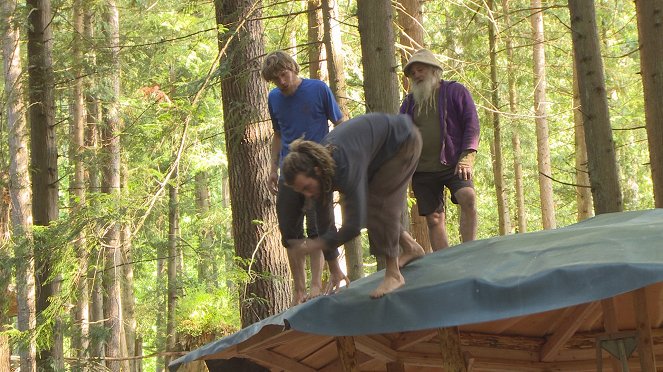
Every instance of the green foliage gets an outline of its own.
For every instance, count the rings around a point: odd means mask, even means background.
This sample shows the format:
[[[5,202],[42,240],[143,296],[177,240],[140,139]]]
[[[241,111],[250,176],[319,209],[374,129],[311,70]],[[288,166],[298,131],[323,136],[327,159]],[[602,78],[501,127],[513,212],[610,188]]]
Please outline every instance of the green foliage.
[[[187,293],[187,296],[180,301],[177,311],[177,329],[178,333],[192,337],[199,337],[204,334],[212,334],[217,337],[221,337],[236,332],[240,327],[240,321],[237,306],[238,300],[236,291],[232,291],[227,288],[221,288],[211,293],[205,288],[194,288],[192,292]]]

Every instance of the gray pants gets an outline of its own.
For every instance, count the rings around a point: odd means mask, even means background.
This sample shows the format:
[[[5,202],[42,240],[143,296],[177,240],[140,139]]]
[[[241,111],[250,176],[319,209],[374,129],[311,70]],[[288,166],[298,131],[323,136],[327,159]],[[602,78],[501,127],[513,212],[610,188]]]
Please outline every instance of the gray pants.
[[[381,166],[370,181],[368,193],[367,227],[371,254],[378,256],[398,257],[400,253],[399,242],[400,235],[404,228],[401,222],[401,215],[404,209],[406,195],[411,178],[416,168],[421,151],[422,145],[421,135],[418,129],[414,127],[413,133],[407,141],[402,144],[398,152]]]

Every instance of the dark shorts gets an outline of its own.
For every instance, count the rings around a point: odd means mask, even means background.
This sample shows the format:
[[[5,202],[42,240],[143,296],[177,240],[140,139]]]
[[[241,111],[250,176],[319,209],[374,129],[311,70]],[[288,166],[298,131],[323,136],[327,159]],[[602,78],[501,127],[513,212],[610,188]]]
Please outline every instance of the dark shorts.
[[[289,248],[288,239],[304,239],[304,216],[306,216],[306,237],[313,239],[325,233],[331,229],[335,229],[333,205],[330,202],[328,207],[320,206],[319,203],[307,203],[305,197],[284,184],[284,180],[279,180],[276,207],[279,229],[281,233],[281,240],[284,247]],[[329,260],[338,256],[338,249],[328,252],[323,252],[325,259]]]
[[[439,213],[444,210],[445,200],[444,187],[448,188],[451,193],[451,199],[454,204],[457,204],[454,194],[459,190],[466,187],[474,188],[472,180],[461,180],[458,175],[454,174],[455,168],[450,168],[449,170],[438,172],[415,172],[412,178],[412,188],[416,199],[420,216],[425,216],[435,212]]]

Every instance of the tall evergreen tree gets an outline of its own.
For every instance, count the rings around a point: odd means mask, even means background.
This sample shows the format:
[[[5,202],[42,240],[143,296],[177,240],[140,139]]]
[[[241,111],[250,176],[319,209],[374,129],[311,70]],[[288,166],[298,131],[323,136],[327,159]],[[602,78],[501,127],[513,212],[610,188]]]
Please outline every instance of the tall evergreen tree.
[[[569,0],[569,5],[573,41],[574,61],[576,65],[581,108],[588,154],[588,166],[594,204],[596,214],[621,211],[623,207],[616,160],[615,148],[612,136],[601,53],[596,23],[596,15],[594,5],[578,0]]]
[[[240,309],[242,325],[246,326],[284,310],[288,307],[291,291],[285,250],[281,248],[275,229],[277,225],[275,207],[266,185],[263,180],[267,179],[269,156],[270,129],[267,119],[267,88],[259,75],[261,58],[264,54],[263,31],[261,16],[261,1],[245,0],[215,0],[216,20],[220,30],[230,30],[219,35],[219,51],[223,54],[221,66],[223,116],[228,162],[233,231],[236,255],[243,260],[243,268],[250,279],[240,295]]]
[[[404,66],[415,51],[424,47],[423,6],[423,1],[419,0],[399,0],[398,8],[398,24],[400,28],[400,43],[403,49],[400,52],[400,57],[401,66]],[[419,215],[419,210],[416,202],[410,209],[410,225],[412,236],[424,249],[427,253],[432,251],[425,217]],[[409,79],[403,75],[402,82],[405,92],[409,89]]]
[[[121,67],[120,62],[119,13],[115,0],[107,0],[104,14],[106,25],[104,29],[104,36],[108,46],[108,74],[105,79],[107,90],[104,108],[104,119],[101,133],[103,158],[102,167],[102,180],[101,191],[119,203],[121,183],[120,175],[121,171],[120,141],[121,123],[119,102],[121,85],[120,76]],[[121,249],[120,222],[114,217],[110,217],[105,223],[105,232],[103,238],[105,255],[104,281],[105,297],[108,301],[105,305],[106,327],[109,333],[106,348],[106,356],[111,358],[107,364],[109,369],[113,372],[120,372],[124,363],[118,359],[126,356],[126,350],[122,350],[125,343],[123,339],[123,323],[121,301]]]
[[[33,204],[32,205],[34,225],[46,227],[58,218],[58,192],[59,188],[55,115],[54,81],[52,55],[53,36],[52,27],[52,16],[50,0],[28,0],[29,16],[27,52],[28,56],[28,89],[29,105],[31,172]],[[47,241],[35,236],[35,261],[38,287],[37,304],[38,321],[51,323],[50,342],[46,343],[48,348],[44,350],[38,350],[38,369],[48,371],[64,368],[61,320],[58,315],[53,319],[46,319],[45,315],[51,297],[57,294],[60,284],[59,275],[53,275],[53,265],[52,254],[49,250]]]
[[[663,12],[663,0],[635,0],[639,36],[641,73],[644,93],[645,114],[650,160],[655,206],[663,209],[663,105],[661,99],[663,95],[663,48],[663,23],[661,19]]]
[[[398,88],[398,78],[396,74],[395,45],[395,37],[393,29],[393,9],[390,2],[380,1],[359,1],[357,5],[357,17],[361,39],[362,61],[364,76],[364,92],[366,104],[366,112],[384,112],[393,114],[398,112],[399,99]]]
[[[514,182],[516,205],[516,211],[518,230],[519,234],[527,231],[527,223],[525,211],[525,192],[523,184],[523,174],[521,144],[519,131],[520,129],[516,120],[511,120],[511,139],[513,155]],[[514,60],[514,50],[512,32],[512,27],[510,5],[510,0],[502,0],[502,9],[504,20],[504,28],[507,59],[507,71],[509,111],[512,116],[517,112],[517,94],[515,74],[517,70]]]
[[[491,114],[493,129],[493,139],[491,145],[491,151],[495,189],[497,199],[499,226],[499,231],[500,235],[510,234],[511,229],[511,222],[506,193],[503,167],[502,152],[501,125],[499,109],[500,108],[499,95],[499,84],[497,70],[498,63],[497,58],[496,24],[497,20],[495,16],[494,1],[490,0],[488,2],[489,23],[488,30],[489,44],[491,87],[491,101],[493,110]]]
[[[33,230],[32,197],[30,182],[28,144],[26,140],[28,135],[26,124],[21,76],[23,71],[21,60],[19,28],[15,13],[17,5],[15,0],[6,0],[1,3],[2,45],[2,52],[4,72],[4,88],[6,99],[9,152],[9,193],[11,206],[11,223],[14,240],[14,255],[16,259],[17,313],[17,329],[26,335],[18,347],[21,371],[36,372],[36,293]]]
[[[547,108],[548,104],[546,96],[547,83],[546,74],[545,46],[543,8],[540,0],[531,0],[531,13],[530,17],[533,39],[534,93],[534,107],[536,128],[538,173],[542,221],[544,229],[554,229],[556,226],[555,209],[553,197],[552,176],[549,142],[549,127],[547,117]]]

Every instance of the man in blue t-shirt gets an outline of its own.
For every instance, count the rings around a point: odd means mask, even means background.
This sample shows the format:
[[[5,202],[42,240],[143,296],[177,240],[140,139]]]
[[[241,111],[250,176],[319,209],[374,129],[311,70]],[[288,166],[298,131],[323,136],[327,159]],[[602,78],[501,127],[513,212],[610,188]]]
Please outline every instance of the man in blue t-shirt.
[[[329,87],[323,81],[299,77],[299,64],[288,54],[280,50],[267,55],[262,65],[261,74],[265,80],[277,86],[268,93],[268,106],[274,132],[271,147],[271,159],[268,186],[271,192],[278,196],[276,205],[279,227],[282,238],[282,244],[287,248],[289,263],[294,283],[292,306],[322,293],[322,270],[324,263],[322,252],[315,252],[310,255],[311,276],[310,293],[306,289],[306,257],[292,254],[291,247],[304,237],[303,224],[305,213],[308,238],[315,238],[331,229],[335,229],[332,207],[312,209],[306,202],[306,198],[285,185],[279,174],[280,165],[289,151],[289,146],[292,141],[301,138],[319,143],[329,132],[329,121],[335,124],[342,122],[343,116]],[[329,268],[333,276],[344,276],[337,264]],[[317,221],[332,221],[322,226]],[[326,216],[318,219],[317,214]],[[329,260],[336,257],[324,257]]]

